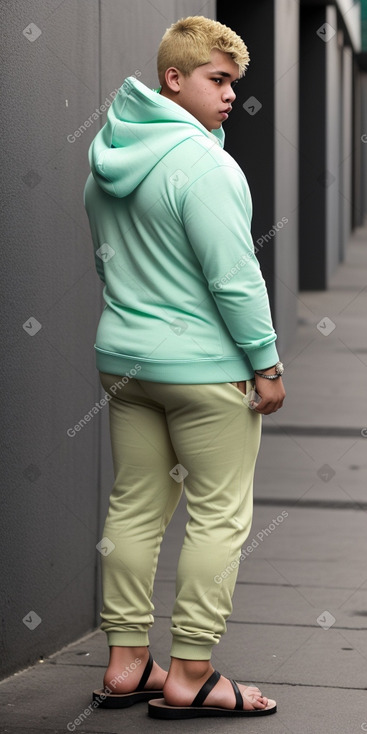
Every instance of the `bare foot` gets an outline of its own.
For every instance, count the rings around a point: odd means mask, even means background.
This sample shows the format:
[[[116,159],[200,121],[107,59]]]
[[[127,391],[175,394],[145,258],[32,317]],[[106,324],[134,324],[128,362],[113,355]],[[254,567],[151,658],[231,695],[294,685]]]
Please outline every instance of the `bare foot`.
[[[163,693],[165,700],[168,705],[179,706],[189,706],[202,686],[208,679],[215,669],[210,665],[200,677],[184,675],[182,670],[177,668],[174,672],[170,670],[163,688]],[[219,707],[231,709],[235,708],[235,694],[230,680],[222,676],[210,692],[202,705]],[[248,686],[237,683],[238,687],[243,697],[243,706],[244,710],[264,709],[268,706],[274,706],[275,702],[262,695],[260,689],[255,686]]]
[[[138,685],[144,671],[149,655],[147,647],[122,647],[112,646],[110,649],[110,661],[104,676],[103,684],[104,688],[109,688],[112,693],[129,693],[135,690]],[[167,671],[164,671],[154,660],[152,670],[143,689],[158,690],[162,690],[167,676]]]

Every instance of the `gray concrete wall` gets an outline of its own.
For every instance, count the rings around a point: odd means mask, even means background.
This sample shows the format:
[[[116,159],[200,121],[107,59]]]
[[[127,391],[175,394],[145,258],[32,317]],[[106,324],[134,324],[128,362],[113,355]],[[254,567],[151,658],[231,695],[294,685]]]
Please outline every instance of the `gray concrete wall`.
[[[355,140],[357,153],[357,157],[360,163],[361,177],[361,187],[358,198],[359,210],[356,211],[355,216],[359,223],[363,222],[367,214],[367,72],[360,75],[361,103],[361,126],[359,130],[355,130]]]
[[[275,212],[274,223],[282,222],[284,217],[287,221],[278,231],[275,236],[275,317],[279,336],[278,351],[283,353],[292,340],[296,329],[297,319],[298,270],[298,160],[299,152],[298,129],[299,94],[299,69],[298,65],[299,53],[299,3],[292,0],[279,0],[274,4],[275,12],[275,65],[274,74],[275,96],[275,122],[274,126],[275,164],[274,179]]]
[[[342,179],[341,192],[341,203],[340,210],[342,214],[342,219],[340,228],[341,236],[339,259],[344,262],[348,242],[352,227],[352,201],[353,197],[352,184],[353,156],[353,133],[352,129],[353,123],[353,59],[351,47],[344,47],[342,50],[342,82],[341,105],[342,133],[341,131],[341,162],[340,166]]]
[[[1,669],[2,676],[25,666],[93,627],[95,620],[96,543],[98,538],[99,458],[100,425],[97,417],[72,438],[65,432],[89,411],[99,396],[92,346],[100,307],[100,290],[94,274],[89,235],[82,209],[81,192],[87,171],[85,152],[94,130],[86,132],[76,145],[69,144],[66,137],[88,117],[99,99],[98,10],[97,2],[59,2],[27,3],[16,1],[2,6],[2,26],[7,30],[1,53],[3,143],[1,169],[8,172],[2,179],[3,284],[2,297],[3,360],[1,365],[3,422],[2,512],[1,553],[4,587],[1,597],[2,636]]]
[[[364,82],[366,75],[359,69],[357,61],[354,59],[352,63],[352,94],[354,113],[352,121],[352,205],[352,211],[351,224],[353,229],[359,226],[363,226],[367,209],[365,199],[366,157],[366,146],[367,136],[364,136],[364,131],[367,130],[366,119],[367,121],[366,113],[367,91]]]
[[[1,150],[2,185],[3,281],[1,292],[3,360],[1,364],[3,421],[1,543],[3,578],[0,612],[3,621],[0,660],[2,677],[37,661],[99,624],[100,593],[98,544],[113,480],[106,406],[91,412],[103,394],[96,369],[93,345],[102,305],[102,285],[95,272],[89,227],[81,196],[89,170],[87,152],[91,141],[105,121],[107,112],[99,113],[100,106],[125,77],[140,70],[143,83],[156,84],[154,51],[171,21],[188,14],[214,15],[214,2],[142,0],[131,3],[126,0],[46,0],[42,2],[15,0],[0,7],[3,32],[1,56],[3,146]],[[76,425],[82,427],[68,435],[66,431]],[[89,420],[79,423],[90,410]],[[99,119],[90,118],[97,109]]]
[[[326,172],[334,178],[325,188],[326,206],[326,287],[339,262],[339,255],[341,244],[342,230],[340,226],[339,212],[344,206],[340,193],[342,184],[340,152],[341,148],[341,131],[342,120],[340,110],[340,96],[342,92],[342,83],[341,60],[342,49],[338,43],[338,32],[325,44],[326,51]],[[334,30],[338,27],[336,7],[328,6],[326,10],[326,21]]]
[[[342,18],[335,5],[303,1],[301,5],[300,42],[300,202],[299,210],[300,272],[300,286],[302,290],[314,290],[327,289],[332,275],[344,257],[352,227],[359,223],[358,217],[360,190],[360,173],[357,149],[361,147],[355,132],[358,128],[360,111],[358,75],[354,69],[353,52]],[[326,36],[320,32],[326,23],[328,30]]]

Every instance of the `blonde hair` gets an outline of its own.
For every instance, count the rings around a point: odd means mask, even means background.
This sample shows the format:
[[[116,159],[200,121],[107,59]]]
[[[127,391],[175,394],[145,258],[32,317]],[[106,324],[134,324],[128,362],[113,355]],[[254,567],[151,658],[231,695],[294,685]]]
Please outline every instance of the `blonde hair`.
[[[242,38],[227,26],[211,19],[201,16],[191,16],[181,19],[171,25],[164,34],[158,50],[157,63],[159,82],[163,83],[166,69],[172,66],[180,70],[184,76],[188,76],[199,66],[210,62],[210,54],[213,49],[217,49],[230,55],[232,59],[239,67],[240,76],[244,75],[250,59],[247,48]]]

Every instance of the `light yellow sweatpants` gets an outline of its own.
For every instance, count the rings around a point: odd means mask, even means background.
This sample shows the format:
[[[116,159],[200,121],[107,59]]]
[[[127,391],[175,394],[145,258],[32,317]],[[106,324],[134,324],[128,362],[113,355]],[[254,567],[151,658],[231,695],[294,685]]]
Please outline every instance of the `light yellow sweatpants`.
[[[151,598],[162,537],[185,489],[189,519],[177,569],[176,595],[171,622],[172,643],[170,656],[186,659],[209,660],[212,648],[226,630],[226,620],[232,610],[232,600],[242,546],[250,533],[253,504],[253,475],[261,437],[261,416],[247,406],[239,389],[230,383],[208,384],[172,384],[143,381],[99,372],[101,383],[109,397],[110,435],[115,479],[103,534],[115,546],[111,552],[101,555],[103,592],[102,629],[106,632],[109,646],[149,646],[149,630],[154,621]],[[247,381],[246,388],[250,390],[252,383]]]

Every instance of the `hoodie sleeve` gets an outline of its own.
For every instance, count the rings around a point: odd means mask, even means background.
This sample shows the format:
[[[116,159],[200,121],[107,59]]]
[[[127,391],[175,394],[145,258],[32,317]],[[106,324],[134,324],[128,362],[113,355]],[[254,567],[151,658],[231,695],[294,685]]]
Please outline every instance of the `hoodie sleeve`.
[[[254,369],[264,369],[275,364],[279,358],[275,345],[277,336],[273,327],[267,290],[254,249],[251,233],[252,204],[250,192],[245,176],[239,167],[221,165],[204,174],[190,185],[183,199],[182,208],[183,221],[188,238],[199,262],[218,309],[236,345],[245,352]]]
[[[100,257],[97,255],[96,250],[97,249],[94,245],[94,257],[96,270],[99,277],[104,284],[105,284],[105,280],[104,269],[103,263]]]
[[[96,253],[99,248],[99,238],[94,219],[90,217],[90,209],[93,208],[93,193],[94,183],[92,174],[90,173],[87,179],[83,192],[83,201],[84,207],[89,218],[89,221],[93,244],[93,250],[95,266],[97,273],[102,282],[105,284],[105,280],[103,260],[103,248],[100,253],[101,257]]]

